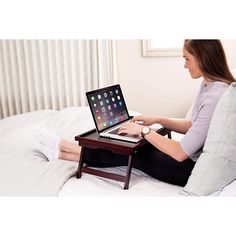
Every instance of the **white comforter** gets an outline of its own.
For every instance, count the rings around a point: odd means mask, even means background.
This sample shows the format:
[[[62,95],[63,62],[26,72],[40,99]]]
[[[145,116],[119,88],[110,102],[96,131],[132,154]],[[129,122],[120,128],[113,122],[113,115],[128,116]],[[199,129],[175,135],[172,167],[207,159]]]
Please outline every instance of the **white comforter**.
[[[168,184],[157,180],[133,168],[129,188],[129,190],[123,190],[123,183],[102,178],[83,173],[81,179],[76,179],[75,175],[77,168],[77,163],[62,161],[48,162],[45,157],[34,149],[33,126],[42,126],[53,132],[54,132],[67,139],[74,142],[74,137],[95,127],[88,107],[72,107],[59,111],[46,110],[28,113],[7,118],[0,121],[0,133],[1,131],[0,143],[1,147],[0,152],[0,160],[2,164],[0,167],[0,195],[40,195],[79,196],[181,196],[182,187]],[[126,167],[117,167],[115,168],[107,168],[107,170],[124,175]],[[214,195],[234,195],[231,188],[225,191]],[[232,184],[234,191],[236,183]]]

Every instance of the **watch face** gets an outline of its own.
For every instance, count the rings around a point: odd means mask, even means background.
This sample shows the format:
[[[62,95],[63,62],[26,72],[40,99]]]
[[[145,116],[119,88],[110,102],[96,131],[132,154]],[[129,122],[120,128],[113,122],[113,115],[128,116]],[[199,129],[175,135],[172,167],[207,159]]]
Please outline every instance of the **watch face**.
[[[143,129],[143,133],[145,133],[145,134],[149,132],[149,128],[148,127],[144,127]]]
[[[141,133],[141,135],[144,139],[145,135],[146,135],[150,132],[150,128],[148,127],[143,127]]]

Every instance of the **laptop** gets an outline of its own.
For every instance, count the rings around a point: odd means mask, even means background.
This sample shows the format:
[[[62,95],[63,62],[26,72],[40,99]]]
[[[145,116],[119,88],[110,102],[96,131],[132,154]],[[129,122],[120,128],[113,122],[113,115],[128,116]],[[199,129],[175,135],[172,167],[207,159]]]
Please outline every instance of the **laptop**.
[[[117,134],[120,127],[130,122],[131,118],[129,115],[125,102],[121,89],[120,84],[115,85],[96,90],[91,91],[86,93],[86,95],[88,102],[93,118],[99,136],[102,137],[120,140],[130,142],[137,143],[142,139],[141,135],[131,135],[127,134],[125,135],[121,135]]]

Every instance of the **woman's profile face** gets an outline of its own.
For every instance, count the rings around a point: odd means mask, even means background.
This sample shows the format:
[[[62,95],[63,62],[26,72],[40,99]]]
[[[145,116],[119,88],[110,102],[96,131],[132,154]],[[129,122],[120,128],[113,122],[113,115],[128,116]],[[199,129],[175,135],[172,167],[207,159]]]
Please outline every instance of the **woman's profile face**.
[[[183,56],[185,60],[184,68],[187,68],[188,69],[190,74],[193,79],[195,79],[199,78],[203,75],[201,71],[198,66],[198,64],[193,55],[188,52],[184,47],[183,50]]]

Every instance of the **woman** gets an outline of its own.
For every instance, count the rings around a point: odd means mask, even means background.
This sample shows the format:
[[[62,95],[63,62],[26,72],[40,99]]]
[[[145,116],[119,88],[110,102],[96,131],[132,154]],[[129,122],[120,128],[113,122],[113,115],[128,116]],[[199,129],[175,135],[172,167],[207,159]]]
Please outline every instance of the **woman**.
[[[185,60],[184,67],[188,69],[193,79],[203,78],[199,93],[197,97],[193,108],[191,120],[185,119],[177,119],[155,116],[135,116],[130,123],[120,128],[119,134],[140,134],[151,144],[142,148],[133,160],[133,167],[138,169],[162,181],[182,186],[186,184],[188,179],[195,164],[202,151],[206,138],[213,113],[220,98],[230,84],[235,81],[229,69],[221,42],[218,40],[185,40],[183,50],[183,56]],[[85,149],[85,162],[89,165],[99,167],[106,167],[127,165],[127,157],[122,155],[115,154],[108,151]],[[54,153],[54,157],[67,160],[78,160],[80,152],[80,148],[76,145],[72,144],[65,140],[61,140],[58,136],[54,136],[54,140],[58,140],[56,146],[59,153]],[[146,126],[158,123],[174,131],[185,134],[182,140],[179,142],[163,137]],[[53,135],[47,134],[43,131],[40,131],[42,136],[46,136],[52,138]],[[48,146],[46,141],[44,147]],[[115,159],[111,156],[116,155]]]

